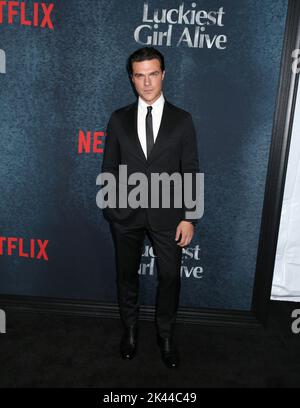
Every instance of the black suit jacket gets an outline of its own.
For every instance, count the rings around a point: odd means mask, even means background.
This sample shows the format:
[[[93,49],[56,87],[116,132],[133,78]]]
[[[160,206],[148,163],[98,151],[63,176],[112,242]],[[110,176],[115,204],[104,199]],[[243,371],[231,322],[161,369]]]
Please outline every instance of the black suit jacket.
[[[103,215],[107,220],[133,226],[139,222],[143,211],[147,212],[148,221],[151,227],[156,230],[163,230],[175,228],[181,220],[188,220],[185,215],[185,210],[194,211],[185,207],[183,199],[182,208],[175,208],[173,204],[174,185],[170,182],[170,198],[171,208],[162,208],[160,201],[159,208],[150,208],[150,181],[151,173],[160,173],[165,172],[170,175],[175,172],[183,173],[193,173],[193,199],[195,199],[195,173],[199,172],[197,141],[195,129],[191,115],[186,111],[173,105],[165,99],[160,127],[154,145],[148,158],[146,158],[140,143],[137,130],[137,120],[138,98],[136,102],[121,108],[113,112],[107,125],[102,167],[102,172],[114,173],[118,181],[119,164],[126,164],[128,176],[135,172],[141,172],[147,176],[149,187],[149,208],[117,208],[103,208]],[[128,186],[128,195],[131,190],[137,186]],[[118,203],[118,189],[117,191],[117,205]],[[196,220],[190,220],[195,224]],[[182,182],[182,193],[184,186]]]

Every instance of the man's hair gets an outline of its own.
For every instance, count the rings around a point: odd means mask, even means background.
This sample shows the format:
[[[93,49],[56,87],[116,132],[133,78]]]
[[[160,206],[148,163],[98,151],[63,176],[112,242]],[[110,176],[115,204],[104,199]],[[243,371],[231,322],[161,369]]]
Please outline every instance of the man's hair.
[[[132,66],[133,62],[139,62],[147,60],[158,59],[160,63],[161,70],[164,71],[165,69],[164,56],[158,50],[153,47],[144,47],[137,50],[130,55],[127,62],[127,69],[130,76],[132,76],[133,72]]]

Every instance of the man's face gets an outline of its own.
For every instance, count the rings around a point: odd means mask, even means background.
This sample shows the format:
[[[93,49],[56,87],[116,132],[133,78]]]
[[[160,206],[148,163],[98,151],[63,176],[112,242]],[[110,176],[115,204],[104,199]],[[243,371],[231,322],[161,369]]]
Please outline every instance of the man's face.
[[[138,94],[145,102],[149,104],[153,104],[159,97],[162,91],[162,87],[165,71],[162,72],[160,65],[159,59],[152,59],[139,62],[134,62],[132,65],[133,74],[132,75],[132,81]]]

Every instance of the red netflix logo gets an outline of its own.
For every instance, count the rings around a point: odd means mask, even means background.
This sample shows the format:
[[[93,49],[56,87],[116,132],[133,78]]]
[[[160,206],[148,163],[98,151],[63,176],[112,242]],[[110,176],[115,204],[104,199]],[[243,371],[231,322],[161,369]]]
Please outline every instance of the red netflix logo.
[[[83,153],[103,153],[103,148],[99,147],[104,144],[102,139],[105,135],[105,132],[101,131],[94,131],[93,133],[90,131],[85,132],[81,130],[79,131],[78,144],[78,153],[82,154]]]
[[[49,240],[32,239],[28,240],[28,239],[9,237],[0,237],[0,256],[5,256],[3,255],[12,256],[13,254],[17,254],[20,257],[35,259],[42,259],[48,262],[48,256],[46,252],[46,248],[48,244]]]
[[[6,23],[11,24],[18,23],[25,26],[31,26],[45,28],[54,29],[53,23],[51,19],[51,14],[54,7],[53,3],[45,4],[47,3],[34,3],[30,6],[28,3],[15,1],[0,1],[0,24]]]

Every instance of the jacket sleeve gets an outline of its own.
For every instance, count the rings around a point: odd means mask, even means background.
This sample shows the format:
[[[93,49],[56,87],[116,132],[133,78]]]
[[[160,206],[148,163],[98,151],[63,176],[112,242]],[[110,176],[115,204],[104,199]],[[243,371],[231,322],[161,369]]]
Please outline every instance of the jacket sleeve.
[[[109,172],[115,174],[116,179],[117,179],[120,161],[120,148],[116,128],[116,122],[115,113],[112,113],[110,118],[106,129],[106,133],[104,151],[102,165],[102,172]]]
[[[197,202],[201,199],[195,195],[199,192],[199,185],[196,189],[196,183],[197,181],[196,174],[199,173],[199,164],[198,153],[197,138],[195,128],[191,114],[188,114],[182,137],[182,143],[181,166],[181,172],[183,180],[182,184],[183,188],[183,219],[181,220],[192,222],[194,226],[198,223],[198,219],[191,218],[186,216],[186,212],[196,211],[196,204],[193,208],[187,207],[184,198],[184,192],[185,180],[184,176],[187,172],[191,174],[191,179],[192,184],[191,188],[192,192],[192,197],[189,197]]]
[[[114,187],[111,193],[113,197],[115,197],[116,202],[116,206],[119,200],[118,184],[119,180],[119,175],[120,153],[120,149],[119,140],[117,134],[117,120],[113,112],[108,123],[106,129],[105,143],[103,156],[102,167],[101,172],[113,174],[116,182],[116,190]],[[104,208],[103,211],[104,216],[108,212],[110,208]]]

